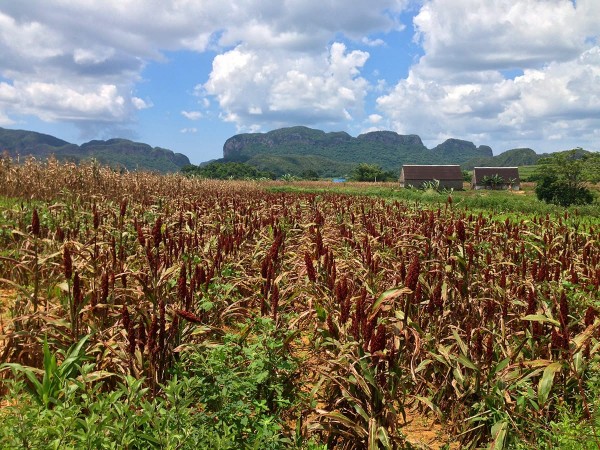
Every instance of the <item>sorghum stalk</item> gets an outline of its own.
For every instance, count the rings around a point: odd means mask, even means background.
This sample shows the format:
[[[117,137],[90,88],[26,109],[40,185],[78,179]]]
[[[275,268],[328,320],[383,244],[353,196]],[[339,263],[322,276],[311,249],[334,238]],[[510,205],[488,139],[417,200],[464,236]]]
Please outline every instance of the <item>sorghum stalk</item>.
[[[277,284],[274,283],[271,290],[271,295],[270,299],[271,303],[271,311],[273,319],[276,323],[277,319],[277,318],[279,303],[279,290]]]
[[[78,331],[78,315],[79,309],[83,300],[83,295],[80,278],[78,272],[76,271],[73,278],[73,285],[71,303],[71,325],[72,337],[76,339]]]
[[[411,311],[411,304],[414,298],[417,285],[419,281],[420,267],[420,262],[419,258],[417,254],[415,254],[412,259],[406,276],[405,285],[407,287],[413,292],[410,294],[406,295],[406,298],[404,310],[404,318],[403,320],[406,325]]]
[[[311,282],[316,282],[316,273],[312,260],[311,256],[309,252],[305,252],[304,259],[308,277]]]
[[[37,209],[34,208],[32,215],[31,228],[31,232],[33,236],[34,266],[34,288],[32,300],[34,311],[37,311],[38,307],[39,288],[40,276],[40,272],[38,250],[38,243],[40,232],[40,223],[38,214]],[[46,309],[47,307],[47,301],[46,303]]]

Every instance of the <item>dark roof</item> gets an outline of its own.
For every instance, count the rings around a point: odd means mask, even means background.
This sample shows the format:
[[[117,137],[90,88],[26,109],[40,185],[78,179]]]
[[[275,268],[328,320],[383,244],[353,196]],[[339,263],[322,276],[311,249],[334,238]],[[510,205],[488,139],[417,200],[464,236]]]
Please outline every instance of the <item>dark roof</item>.
[[[432,179],[441,180],[462,180],[463,178],[462,172],[459,165],[404,165],[402,168],[402,173],[404,177],[404,180],[434,180]]]
[[[495,175],[502,177],[504,181],[513,180],[519,181],[519,176],[518,167],[475,167],[473,173],[473,183],[475,184],[479,181],[485,177],[492,177]]]

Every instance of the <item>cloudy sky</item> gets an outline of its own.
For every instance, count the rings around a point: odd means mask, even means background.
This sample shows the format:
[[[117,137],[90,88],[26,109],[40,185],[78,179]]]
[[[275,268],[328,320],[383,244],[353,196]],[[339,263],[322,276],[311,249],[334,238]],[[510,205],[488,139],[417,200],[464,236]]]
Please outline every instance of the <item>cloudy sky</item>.
[[[404,134],[418,134],[430,148],[451,136],[491,146],[496,154],[513,147],[528,146],[539,152],[581,147],[600,151],[600,0],[300,0],[21,0],[0,2],[0,127],[44,132],[75,143],[120,136],[185,153],[195,163],[221,157],[224,140],[237,133],[269,130],[285,126],[304,125],[331,131],[344,130],[354,136],[366,131],[384,129]]]

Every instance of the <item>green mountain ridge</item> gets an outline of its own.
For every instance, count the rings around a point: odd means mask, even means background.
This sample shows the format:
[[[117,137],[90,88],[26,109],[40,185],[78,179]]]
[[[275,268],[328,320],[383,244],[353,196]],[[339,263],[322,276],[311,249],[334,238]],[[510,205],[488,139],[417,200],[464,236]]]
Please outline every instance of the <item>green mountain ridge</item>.
[[[495,156],[486,158],[474,158],[469,160],[462,165],[463,169],[471,170],[475,167],[512,167],[536,165],[539,160],[548,155],[544,154],[537,154],[532,148],[518,148],[509,150]]]
[[[315,171],[321,176],[331,176],[348,174],[358,163],[377,164],[387,171],[399,172],[400,167],[404,164],[463,164],[472,159],[493,158],[493,152],[489,146],[481,145],[477,147],[472,142],[456,139],[449,139],[429,150],[418,135],[400,135],[391,131],[375,131],[362,134],[355,138],[344,132],[326,132],[301,126],[279,129],[264,133],[249,133],[236,135],[228,139],[223,146],[223,162],[243,162],[278,175],[283,173],[300,174],[307,171]]]
[[[22,157],[31,156],[40,159],[45,159],[54,155],[58,160],[80,162],[95,159],[102,164],[117,168],[124,168],[131,171],[135,170],[154,171],[163,173],[179,171],[183,167],[190,164],[189,158],[185,155],[166,149],[124,139],[95,140],[79,145],[73,144],[50,135],[31,131],[0,128],[0,153],[7,151],[10,156],[14,157],[18,156]]]

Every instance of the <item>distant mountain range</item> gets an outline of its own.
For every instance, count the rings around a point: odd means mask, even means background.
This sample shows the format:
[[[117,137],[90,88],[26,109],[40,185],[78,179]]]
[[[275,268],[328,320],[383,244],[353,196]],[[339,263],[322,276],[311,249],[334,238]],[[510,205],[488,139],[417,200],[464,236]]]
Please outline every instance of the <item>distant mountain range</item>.
[[[278,176],[288,173],[294,175],[313,174],[323,177],[348,175],[358,163],[377,164],[387,171],[398,173],[402,164],[459,164],[465,169],[471,169],[476,166],[513,166],[534,165],[543,156],[528,148],[512,149],[494,157],[490,147],[485,145],[476,146],[472,142],[456,139],[449,139],[431,149],[427,148],[418,135],[401,135],[391,131],[380,131],[370,132],[353,137],[344,132],[326,132],[301,126],[273,130],[266,133],[255,133],[239,134],[227,139],[223,147],[223,158],[214,162],[244,162],[264,172],[269,172]],[[41,160],[53,155],[58,159],[77,162],[95,159],[102,163],[116,168],[121,167],[131,170],[148,170],[162,172],[175,172],[190,164],[188,157],[170,150],[124,139],[94,140],[81,145],[76,145],[49,135],[30,131],[0,128],[0,154],[6,150],[12,156],[25,157],[31,155]]]
[[[121,167],[131,171],[136,170],[156,171],[164,173],[178,171],[183,167],[190,164],[188,157],[180,153],[175,153],[170,150],[124,139],[95,140],[79,145],[73,144],[49,135],[30,131],[5,129],[0,127],[0,154],[6,150],[10,155],[24,157],[31,155],[39,159],[45,159],[53,155],[59,160],[65,160],[77,162],[94,159],[105,165],[117,168]]]
[[[326,132],[305,127],[298,126],[279,129],[264,133],[252,133],[235,135],[224,142],[222,162],[244,162],[264,171],[269,171],[278,176],[287,173],[300,175],[307,172],[312,171],[323,177],[346,175],[359,163],[377,164],[387,171],[398,172],[402,164],[459,164],[465,169],[470,169],[475,166],[514,166],[535,164],[540,157],[531,149],[514,149],[493,157],[492,149],[485,145],[476,146],[472,142],[456,139],[449,139],[429,150],[418,135],[400,135],[391,131],[375,131],[353,137],[344,132]]]
[[[512,167],[536,165],[539,160],[548,154],[537,154],[532,148],[517,148],[515,149],[508,150],[496,156],[485,158],[473,158],[460,165],[464,168],[462,169],[470,170],[476,167]]]

